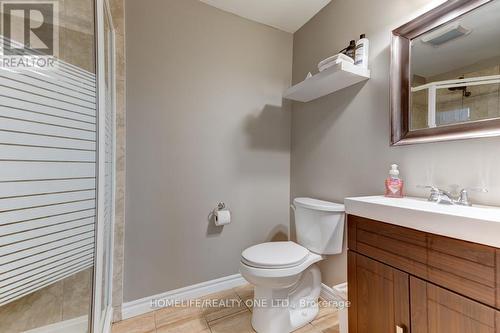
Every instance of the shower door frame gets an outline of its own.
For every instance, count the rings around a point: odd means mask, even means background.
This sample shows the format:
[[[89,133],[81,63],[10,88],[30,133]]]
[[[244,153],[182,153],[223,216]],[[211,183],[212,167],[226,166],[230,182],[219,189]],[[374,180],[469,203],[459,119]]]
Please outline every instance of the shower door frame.
[[[113,263],[115,211],[116,174],[116,62],[115,31],[108,0],[94,0],[95,10],[95,31],[97,88],[98,135],[97,156],[97,212],[95,246],[94,274],[92,291],[91,321],[89,319],[89,333],[103,333],[110,332],[113,314],[112,297]],[[106,109],[105,59],[105,19],[109,22],[110,32],[110,44],[109,57],[111,64],[111,72],[110,81],[113,94],[111,98],[113,129],[113,143],[112,147],[113,153],[112,182],[112,199],[110,235],[110,244],[105,244],[104,234],[105,184],[105,139],[106,131],[105,127]],[[103,256],[105,246],[108,246],[108,254],[111,258],[108,276],[103,276],[104,263]],[[106,297],[109,301],[106,307],[105,313],[102,317],[102,297],[103,291],[107,293]],[[102,290],[103,279],[108,279],[108,290]]]

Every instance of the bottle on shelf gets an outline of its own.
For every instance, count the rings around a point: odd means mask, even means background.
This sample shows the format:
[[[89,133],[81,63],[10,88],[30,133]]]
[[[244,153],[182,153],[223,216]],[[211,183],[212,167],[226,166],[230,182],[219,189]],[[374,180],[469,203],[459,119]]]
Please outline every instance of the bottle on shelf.
[[[356,41],[355,40],[351,40],[349,46],[340,52],[348,56],[354,60],[355,58],[356,45]]]
[[[369,52],[369,40],[367,39],[365,34],[361,34],[363,35],[360,35],[360,39],[355,43],[355,55],[354,59],[355,61],[355,65],[362,66],[360,67],[368,68]]]

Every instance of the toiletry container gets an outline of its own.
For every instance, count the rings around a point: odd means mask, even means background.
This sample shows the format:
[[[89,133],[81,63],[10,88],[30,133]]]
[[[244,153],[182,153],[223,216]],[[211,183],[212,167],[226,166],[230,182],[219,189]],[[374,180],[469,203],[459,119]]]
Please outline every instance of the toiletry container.
[[[365,34],[361,34],[363,35],[360,35],[360,39],[356,42],[355,51],[355,64],[365,68],[368,68],[369,51],[369,41],[366,37]]]
[[[397,164],[393,164],[391,165],[391,169],[389,172],[389,177],[386,179],[385,184],[385,197],[402,198],[403,196],[403,184],[404,184],[402,179],[400,179],[399,174],[398,166]]]
[[[353,59],[355,59],[356,44],[355,40],[351,40],[349,46],[340,52],[348,56]]]

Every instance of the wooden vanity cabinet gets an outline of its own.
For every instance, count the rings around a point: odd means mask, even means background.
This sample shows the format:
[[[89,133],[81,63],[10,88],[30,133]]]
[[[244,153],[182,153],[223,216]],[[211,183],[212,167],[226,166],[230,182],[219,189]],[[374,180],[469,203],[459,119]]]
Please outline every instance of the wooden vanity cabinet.
[[[349,333],[500,333],[500,250],[492,247],[444,237],[355,216],[348,215],[348,297],[351,304],[349,311]]]

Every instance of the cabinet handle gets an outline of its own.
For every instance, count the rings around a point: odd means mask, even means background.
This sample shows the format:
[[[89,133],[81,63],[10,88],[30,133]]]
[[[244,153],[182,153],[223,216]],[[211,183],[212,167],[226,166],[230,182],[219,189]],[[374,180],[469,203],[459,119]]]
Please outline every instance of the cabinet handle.
[[[396,333],[404,333],[404,328],[398,325],[396,327]]]

